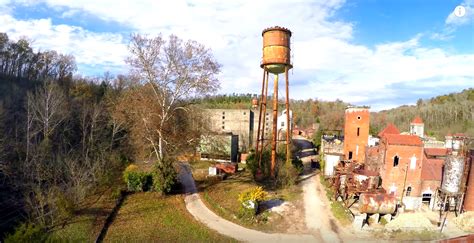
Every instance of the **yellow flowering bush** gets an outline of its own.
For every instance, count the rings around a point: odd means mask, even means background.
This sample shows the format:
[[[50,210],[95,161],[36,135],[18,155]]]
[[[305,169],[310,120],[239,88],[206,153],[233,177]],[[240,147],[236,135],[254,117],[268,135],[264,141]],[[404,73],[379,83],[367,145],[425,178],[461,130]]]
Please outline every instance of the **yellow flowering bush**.
[[[265,192],[261,186],[257,186],[257,187],[247,190],[239,194],[239,199],[238,199],[242,204],[248,202],[248,201],[252,201],[256,203],[258,203],[262,201],[264,201],[268,194],[269,193]]]

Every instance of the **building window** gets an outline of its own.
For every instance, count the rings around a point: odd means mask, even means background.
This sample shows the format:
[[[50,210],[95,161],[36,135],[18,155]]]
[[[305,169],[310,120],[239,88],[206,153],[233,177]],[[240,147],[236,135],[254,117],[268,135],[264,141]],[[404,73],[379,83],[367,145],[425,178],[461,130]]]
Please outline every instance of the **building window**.
[[[222,115],[225,115],[225,112],[222,112]]]
[[[410,169],[412,170],[416,169],[416,156],[413,156],[411,159],[410,165]]]
[[[222,119],[225,119],[225,116],[222,116]]]
[[[430,203],[432,194],[430,193],[423,193],[422,196],[422,202],[424,203],[428,203],[428,204]]]
[[[222,121],[222,125],[225,125],[225,123],[226,122]]]
[[[406,196],[410,196],[412,188],[413,187],[409,186],[406,191]]]
[[[222,126],[222,129],[225,129],[225,126]]]
[[[357,119],[360,120],[361,120],[361,116],[358,116]]]
[[[244,112],[243,115],[246,115],[246,112]]]
[[[393,167],[397,167],[399,163],[399,157],[397,156],[395,156],[393,160]]]
[[[348,160],[352,159],[352,155],[353,155],[352,151],[349,151],[348,159],[350,159]]]
[[[360,128],[358,126],[357,131],[357,136],[361,135],[360,134]]]
[[[284,127],[285,126],[285,122],[281,122],[281,126]]]

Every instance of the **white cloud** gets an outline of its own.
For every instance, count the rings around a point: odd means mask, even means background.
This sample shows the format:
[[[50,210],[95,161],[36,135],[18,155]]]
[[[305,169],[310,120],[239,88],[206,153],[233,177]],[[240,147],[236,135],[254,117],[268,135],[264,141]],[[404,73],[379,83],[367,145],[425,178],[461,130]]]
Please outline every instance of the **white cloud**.
[[[15,39],[25,36],[32,40],[34,48],[43,49],[51,49],[59,51],[65,54],[73,54],[76,58],[78,64],[110,66],[118,66],[123,65],[123,61],[127,54],[127,50],[121,35],[109,33],[96,33],[85,30],[79,27],[64,25],[53,25],[50,19],[18,20],[9,15],[0,15],[0,32],[7,32],[10,38]]]
[[[474,19],[474,0],[465,0],[459,5],[464,7],[465,9],[465,15],[461,17],[456,16],[455,11],[455,9],[449,14],[445,21],[446,25],[458,26],[467,24],[472,23],[473,23]]]
[[[112,21],[127,27],[137,32],[152,34],[162,33],[166,35],[173,33],[184,39],[196,40],[211,48],[219,62],[224,65],[220,76],[223,93],[258,93],[261,86],[262,71],[259,66],[261,55],[261,32],[264,28],[276,25],[287,27],[293,31],[292,42],[292,51],[294,67],[290,76],[291,87],[290,94],[293,98],[320,98],[332,100],[339,98],[345,101],[371,105],[378,109],[398,105],[396,101],[399,97],[404,97],[407,87],[414,93],[421,93],[441,87],[468,87],[473,85],[474,73],[471,69],[474,65],[474,55],[453,54],[446,50],[421,46],[420,40],[424,36],[418,35],[406,41],[377,44],[374,48],[352,43],[354,24],[336,19],[335,14],[344,4],[343,0],[319,1],[302,0],[294,1],[279,0],[267,1],[253,1],[247,0],[225,1],[210,0],[202,1],[186,1],[182,0],[166,1],[143,0],[139,1],[103,0],[64,1],[56,0],[43,0],[49,7],[63,10],[63,17],[77,16],[81,13],[87,13],[105,21]],[[37,47],[57,50],[75,55],[79,63],[95,65],[105,64],[126,67],[123,61],[127,54],[126,45],[121,35],[112,33],[95,33],[79,27],[63,25],[53,25],[49,19],[33,20],[17,20],[5,14],[0,19],[0,31],[5,31],[14,36],[27,35],[34,39]],[[39,1],[26,0],[23,4],[34,5]],[[279,89],[284,92],[283,86]]]

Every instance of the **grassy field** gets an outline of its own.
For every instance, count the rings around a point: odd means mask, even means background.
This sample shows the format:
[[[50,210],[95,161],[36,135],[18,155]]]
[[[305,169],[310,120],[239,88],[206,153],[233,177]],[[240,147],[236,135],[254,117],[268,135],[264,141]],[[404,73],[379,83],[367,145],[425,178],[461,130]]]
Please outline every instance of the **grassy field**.
[[[337,201],[333,201],[334,197],[334,193],[330,187],[329,183],[324,178],[321,174],[319,175],[321,183],[325,189],[326,195],[331,204],[331,210],[335,218],[339,221],[341,225],[346,226],[352,223],[352,216],[349,210],[344,206],[342,202]]]
[[[221,235],[216,232],[209,229],[194,219],[186,210],[183,198],[181,195],[160,196],[158,193],[150,192],[144,193],[136,193],[128,196],[114,221],[110,227],[104,241],[107,242],[236,242],[232,239]]]
[[[274,232],[284,230],[287,226],[284,218],[275,213],[265,212],[258,217],[257,220],[250,221],[239,218],[239,214],[240,204],[238,200],[239,194],[246,190],[257,186],[249,172],[240,172],[240,173],[230,176],[224,180],[218,181],[200,180],[196,179],[200,193],[204,203],[213,211],[222,217],[228,220],[246,227],[269,232]],[[298,186],[294,186],[287,189],[274,189],[268,185],[261,185],[269,194],[268,199],[282,199],[285,201],[293,201],[301,198],[301,190]],[[268,221],[269,217],[273,220]]]
[[[82,206],[80,210],[78,210],[69,222],[62,226],[57,227],[53,229],[50,236],[50,240],[64,242],[64,241],[71,242],[94,242],[98,236],[103,225],[106,219],[114,207],[118,193],[112,189],[105,189],[107,190],[100,191],[90,196]]]

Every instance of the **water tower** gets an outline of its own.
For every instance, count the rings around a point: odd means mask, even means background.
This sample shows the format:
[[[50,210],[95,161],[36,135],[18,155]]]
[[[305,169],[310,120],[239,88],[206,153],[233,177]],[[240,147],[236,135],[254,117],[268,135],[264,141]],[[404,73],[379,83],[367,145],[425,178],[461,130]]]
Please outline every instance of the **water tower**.
[[[261,94],[259,120],[257,133],[256,154],[259,158],[259,166],[261,165],[262,155],[264,148],[265,115],[266,113],[268,89],[269,81],[268,83],[269,74],[273,74],[274,78],[273,103],[273,119],[272,128],[271,151],[271,176],[274,177],[275,173],[276,155],[278,136],[277,126],[278,116],[278,80],[279,74],[285,73],[285,81],[286,93],[285,102],[286,110],[289,111],[289,83],[288,72],[292,67],[290,60],[290,38],[292,34],[290,30],[282,27],[275,26],[262,30],[263,42],[263,55],[261,65],[260,65],[263,70],[262,87]],[[286,132],[286,158],[288,162],[290,159],[290,140],[291,133],[290,116],[290,112],[286,112],[286,122],[288,128]]]

